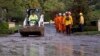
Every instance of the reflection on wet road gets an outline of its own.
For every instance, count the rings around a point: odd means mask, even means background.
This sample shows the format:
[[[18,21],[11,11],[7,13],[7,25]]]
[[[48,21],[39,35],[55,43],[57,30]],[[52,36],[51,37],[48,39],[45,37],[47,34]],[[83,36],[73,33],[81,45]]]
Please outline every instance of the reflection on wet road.
[[[80,36],[75,35],[71,34],[73,35],[68,36],[64,34],[60,33],[56,33],[56,32],[53,25],[51,24],[49,25],[45,25],[45,36],[43,37],[33,36],[25,37],[21,37],[19,33],[13,34],[5,37],[1,37],[0,40],[0,56],[99,56],[100,54],[100,36],[99,36],[93,35],[95,36],[87,35],[89,36],[83,35],[78,35]]]

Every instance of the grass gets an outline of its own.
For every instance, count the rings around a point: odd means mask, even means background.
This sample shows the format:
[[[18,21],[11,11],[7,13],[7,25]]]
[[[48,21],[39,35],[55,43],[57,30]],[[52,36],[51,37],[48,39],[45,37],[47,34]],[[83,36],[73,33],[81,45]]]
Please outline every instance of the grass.
[[[4,30],[4,33],[0,33],[1,38],[2,36],[6,36],[10,34],[17,33],[19,28],[19,25],[16,25],[15,28],[7,29],[9,30]],[[5,31],[6,31],[6,32],[5,33]]]
[[[0,37],[4,37],[3,36],[5,37],[9,35],[10,34],[0,34]]]
[[[84,32],[78,32],[72,33],[75,35],[95,35],[100,34],[100,31],[86,31]]]
[[[93,14],[93,16],[91,17],[95,18],[91,20],[96,20],[100,19],[100,10],[96,10],[92,12]]]
[[[93,13],[100,16],[100,10],[96,10],[94,11],[93,12]]]

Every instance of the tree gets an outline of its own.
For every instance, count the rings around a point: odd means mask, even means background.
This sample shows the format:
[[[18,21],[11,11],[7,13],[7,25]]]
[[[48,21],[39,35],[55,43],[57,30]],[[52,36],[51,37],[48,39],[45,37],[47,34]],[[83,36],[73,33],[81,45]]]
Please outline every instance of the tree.
[[[90,18],[91,20],[91,8],[90,10],[88,3],[89,5],[88,0],[75,0],[73,1],[73,5],[71,9],[71,11],[75,14],[73,14],[75,18],[76,21],[78,21],[79,14],[81,11],[84,15],[86,21],[84,22],[89,21]]]
[[[7,13],[6,16],[8,17],[5,17],[9,19],[9,17],[22,17],[23,16],[24,8],[25,10],[24,2],[23,1],[25,0],[0,0],[0,8],[2,9],[6,9]]]
[[[47,11],[63,11],[65,7],[64,4],[65,3],[60,2],[57,0],[47,0],[44,4],[44,10]]]
[[[43,8],[46,14],[46,19],[44,20],[48,20],[46,21],[53,19],[55,14],[59,12],[62,12],[65,8],[65,7],[64,3],[59,1],[60,0],[46,0],[43,6]]]
[[[59,0],[59,1],[64,3],[65,7],[64,11],[70,10],[70,9],[73,4],[73,0]]]
[[[28,8],[41,8],[40,4],[38,0],[26,0],[26,4],[30,7]]]

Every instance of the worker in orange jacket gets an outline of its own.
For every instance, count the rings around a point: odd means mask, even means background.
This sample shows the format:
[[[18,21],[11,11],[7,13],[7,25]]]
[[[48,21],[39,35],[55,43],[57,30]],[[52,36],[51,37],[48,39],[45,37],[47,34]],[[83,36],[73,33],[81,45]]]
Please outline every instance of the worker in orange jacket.
[[[63,22],[62,18],[63,18],[61,13],[59,13],[58,20],[59,23],[58,24],[59,32],[62,32],[62,20]]]
[[[54,22],[57,33],[59,30],[59,28],[58,25],[59,27],[58,22],[59,24],[58,18],[58,14],[56,14],[54,18]]]
[[[62,24],[62,32],[64,33],[66,28],[65,23],[66,15],[67,14],[63,13]]]

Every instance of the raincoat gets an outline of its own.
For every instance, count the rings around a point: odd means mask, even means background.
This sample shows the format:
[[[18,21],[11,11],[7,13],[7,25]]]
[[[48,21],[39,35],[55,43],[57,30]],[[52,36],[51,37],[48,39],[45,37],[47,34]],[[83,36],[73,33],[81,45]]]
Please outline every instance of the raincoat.
[[[69,20],[65,20],[65,25],[71,25],[72,23],[71,18],[69,16]]]
[[[79,24],[79,29],[82,33],[84,26],[84,18],[82,13],[80,13]]]
[[[55,27],[57,32],[59,29],[59,23],[58,16],[55,16],[54,21]]]
[[[30,25],[35,25],[38,19],[38,16],[36,15],[30,15],[29,18]]]
[[[84,24],[84,19],[83,15],[81,15],[79,20],[81,21],[78,23],[83,24]]]
[[[69,18],[72,25],[73,25],[73,19],[71,15],[69,15]]]
[[[66,33],[69,34],[71,33],[71,22],[72,24],[71,19],[68,15],[65,21],[66,29]]]
[[[62,28],[63,20],[62,21],[63,17],[62,16],[58,16],[58,23],[59,21],[58,25],[59,31],[62,32]]]
[[[66,28],[65,24],[66,18],[66,16],[63,16],[62,28],[63,33],[64,32]]]

